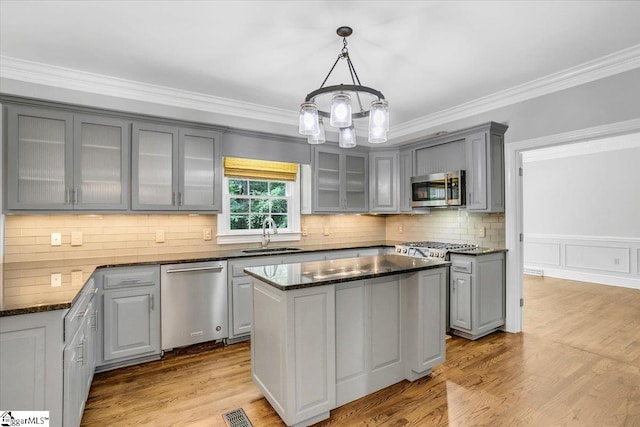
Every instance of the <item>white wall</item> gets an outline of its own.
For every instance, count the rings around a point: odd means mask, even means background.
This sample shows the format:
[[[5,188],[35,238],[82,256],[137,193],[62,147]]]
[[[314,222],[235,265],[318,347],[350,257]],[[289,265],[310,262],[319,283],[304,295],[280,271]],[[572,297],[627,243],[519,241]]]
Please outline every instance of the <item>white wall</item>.
[[[525,243],[524,248],[524,264],[527,271],[535,270],[549,276],[640,288],[640,134],[631,134],[554,148],[525,152],[523,156],[524,173],[523,180],[523,202]]]

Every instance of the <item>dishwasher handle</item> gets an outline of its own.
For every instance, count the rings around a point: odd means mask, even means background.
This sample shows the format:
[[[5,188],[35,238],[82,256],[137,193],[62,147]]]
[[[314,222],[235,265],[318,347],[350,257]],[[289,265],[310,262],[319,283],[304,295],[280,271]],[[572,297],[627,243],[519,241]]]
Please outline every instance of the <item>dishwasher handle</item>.
[[[197,271],[208,271],[221,272],[224,268],[224,266],[207,266],[205,267],[199,267],[185,268],[167,269],[166,272],[167,273],[192,272]]]

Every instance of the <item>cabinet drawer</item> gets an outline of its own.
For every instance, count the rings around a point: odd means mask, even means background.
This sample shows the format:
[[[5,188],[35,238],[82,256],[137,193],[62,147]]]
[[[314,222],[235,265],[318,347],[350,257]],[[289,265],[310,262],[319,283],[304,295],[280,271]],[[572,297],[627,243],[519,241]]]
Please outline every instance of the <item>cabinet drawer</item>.
[[[75,334],[87,317],[90,316],[90,303],[94,300],[97,289],[94,278],[90,278],[80,292],[78,298],[65,317],[65,325],[64,330],[65,342],[69,342]]]
[[[159,284],[159,266],[154,266],[152,267],[133,267],[111,268],[103,276],[103,289],[112,289],[133,287],[142,286],[151,286]]]
[[[451,267],[453,271],[458,272],[472,274],[472,262],[470,261],[462,261],[456,260],[452,262],[452,267]]]

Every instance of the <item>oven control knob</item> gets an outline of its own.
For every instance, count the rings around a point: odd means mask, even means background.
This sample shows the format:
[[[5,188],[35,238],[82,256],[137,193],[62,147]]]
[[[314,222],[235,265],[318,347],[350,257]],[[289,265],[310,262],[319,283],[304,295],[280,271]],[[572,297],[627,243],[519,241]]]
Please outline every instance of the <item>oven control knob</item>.
[[[407,254],[408,250],[407,248],[404,248],[403,251],[404,254]]]
[[[402,251],[402,249],[400,248],[396,248],[396,253],[401,253]]]

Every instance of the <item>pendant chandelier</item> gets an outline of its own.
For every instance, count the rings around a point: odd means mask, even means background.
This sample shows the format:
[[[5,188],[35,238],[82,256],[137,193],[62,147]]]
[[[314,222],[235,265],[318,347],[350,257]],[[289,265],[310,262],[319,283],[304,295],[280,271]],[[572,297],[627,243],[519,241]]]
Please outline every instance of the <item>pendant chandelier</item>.
[[[335,62],[319,88],[307,94],[305,101],[301,104],[299,122],[299,134],[308,136],[308,144],[320,144],[325,142],[324,118],[328,118],[331,126],[339,129],[339,146],[343,148],[350,148],[357,146],[355,128],[353,123],[354,119],[369,117],[368,140],[371,144],[387,142],[387,133],[389,129],[389,121],[388,104],[381,92],[372,88],[361,85],[360,81],[349,55],[346,38],[352,34],[353,30],[347,26],[337,28],[337,35],[343,38],[343,46]],[[338,63],[342,59],[346,61],[351,79],[351,84],[342,84],[330,86],[324,86]],[[331,98],[329,111],[323,110],[317,106],[322,98],[327,98],[327,106],[329,97]],[[363,98],[373,98],[367,109],[363,105]],[[359,111],[352,111],[352,101],[355,97]]]

